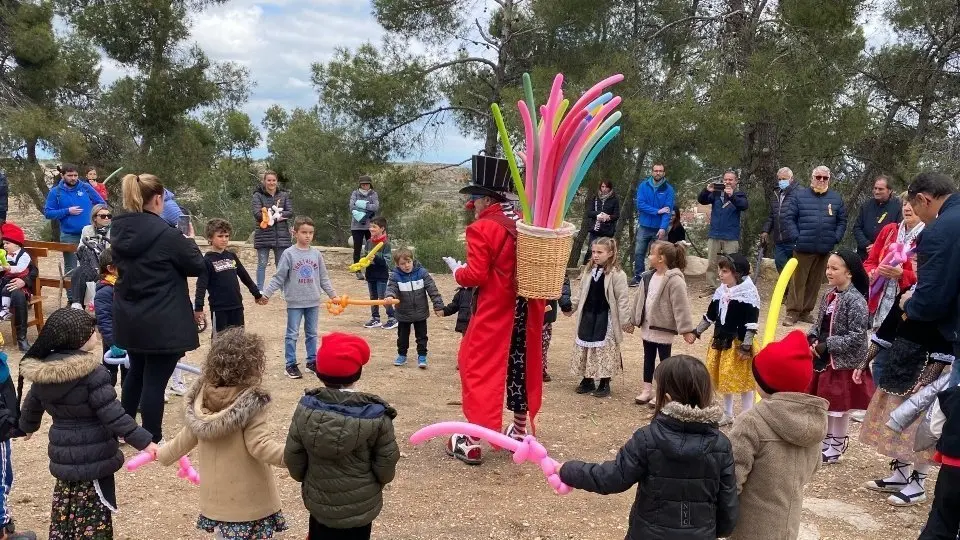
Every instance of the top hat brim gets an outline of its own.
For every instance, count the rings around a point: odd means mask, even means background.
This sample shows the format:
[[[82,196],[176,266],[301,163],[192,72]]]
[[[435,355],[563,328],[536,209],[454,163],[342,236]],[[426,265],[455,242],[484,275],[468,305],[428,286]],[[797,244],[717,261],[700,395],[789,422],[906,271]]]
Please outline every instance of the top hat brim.
[[[484,187],[475,185],[468,185],[459,190],[460,194],[470,195],[487,196],[494,198],[500,201],[506,201],[507,197],[505,193]]]

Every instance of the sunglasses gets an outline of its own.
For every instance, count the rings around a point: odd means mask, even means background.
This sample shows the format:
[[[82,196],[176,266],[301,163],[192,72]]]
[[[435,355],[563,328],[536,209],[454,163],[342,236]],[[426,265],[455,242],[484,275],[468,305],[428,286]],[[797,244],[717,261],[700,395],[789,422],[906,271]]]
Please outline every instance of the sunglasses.
[[[102,219],[112,219],[112,214],[97,214],[96,217]]]
[[[830,177],[828,176],[823,176],[815,175],[813,178],[819,181],[826,181],[830,179]]]

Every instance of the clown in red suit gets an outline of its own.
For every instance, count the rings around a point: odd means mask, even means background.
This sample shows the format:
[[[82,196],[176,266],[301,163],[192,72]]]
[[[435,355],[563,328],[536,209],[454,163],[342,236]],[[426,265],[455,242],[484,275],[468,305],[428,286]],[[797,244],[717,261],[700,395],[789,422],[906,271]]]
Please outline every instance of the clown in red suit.
[[[516,223],[520,218],[506,196],[512,188],[506,160],[474,155],[473,171],[474,182],[460,191],[470,196],[476,219],[466,230],[466,263],[445,258],[459,286],[475,288],[473,314],[459,351],[458,362],[461,379],[463,412],[468,422],[498,431],[502,429],[502,412],[506,398],[506,408],[513,412],[513,420],[503,433],[518,440],[533,430],[534,419],[540,408],[542,396],[542,331],[545,304],[543,300],[529,300],[517,296],[516,267]],[[447,443],[447,453],[468,464],[479,464],[482,460],[480,441],[466,435],[456,433]]]

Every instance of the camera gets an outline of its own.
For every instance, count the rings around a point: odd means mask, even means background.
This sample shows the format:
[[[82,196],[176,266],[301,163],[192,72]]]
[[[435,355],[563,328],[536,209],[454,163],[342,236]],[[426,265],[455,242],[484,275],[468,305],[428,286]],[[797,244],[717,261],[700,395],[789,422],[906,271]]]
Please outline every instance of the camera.
[[[720,181],[716,181],[712,183],[715,190],[719,190],[721,191],[725,189],[725,186],[724,182]]]

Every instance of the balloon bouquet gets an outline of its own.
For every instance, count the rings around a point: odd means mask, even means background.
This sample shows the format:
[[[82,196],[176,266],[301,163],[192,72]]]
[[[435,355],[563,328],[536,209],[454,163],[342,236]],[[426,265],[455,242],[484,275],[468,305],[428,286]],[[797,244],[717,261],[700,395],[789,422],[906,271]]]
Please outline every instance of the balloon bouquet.
[[[598,155],[621,130],[616,124],[623,114],[616,109],[622,100],[604,89],[623,80],[623,75],[617,74],[600,81],[581,96],[572,106],[563,96],[563,74],[555,75],[547,103],[536,109],[530,75],[523,74],[524,99],[517,102],[525,137],[525,151],[514,153],[499,106],[495,102],[491,108],[521,207],[522,221],[517,224],[517,279],[519,296],[538,299],[555,299],[560,297],[575,227],[564,220],[577,191]],[[563,484],[555,473],[557,462],[548,456],[545,448],[531,434],[518,441],[492,430],[464,422],[443,422],[420,429],[410,439],[415,446],[435,437],[457,433],[464,433],[512,451],[514,463],[532,462],[539,465],[550,485],[559,494],[568,494],[572,488]],[[523,161],[525,178],[521,177],[517,156]]]

